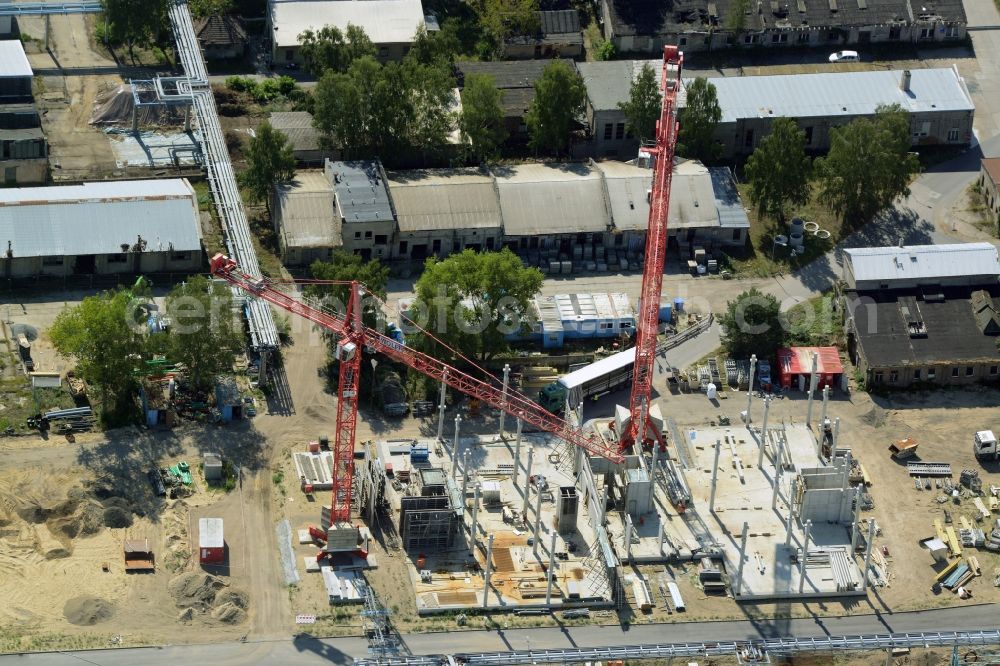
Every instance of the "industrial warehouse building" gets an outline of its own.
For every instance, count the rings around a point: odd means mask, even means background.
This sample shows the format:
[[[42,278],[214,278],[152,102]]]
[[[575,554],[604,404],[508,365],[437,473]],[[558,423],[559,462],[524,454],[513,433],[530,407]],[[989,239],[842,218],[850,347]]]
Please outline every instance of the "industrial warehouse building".
[[[508,247],[528,263],[549,272],[573,272],[573,261],[592,270],[638,269],[648,222],[652,170],[622,162],[527,164],[480,169],[449,169],[384,172],[378,162],[326,162],[325,173],[300,171],[293,182],[276,187],[273,219],[284,262],[290,265],[306,265],[317,259],[326,259],[337,247],[369,259],[423,262],[429,256],[443,257],[466,249],[485,251]],[[696,245],[710,252],[744,247],[749,231],[749,220],[728,167],[707,168],[695,161],[679,161],[675,171],[668,226],[669,248],[687,258]]]
[[[751,154],[762,139],[770,133],[774,117],[793,117],[806,134],[806,148],[811,152],[825,152],[830,146],[830,128],[845,125],[858,118],[872,118],[879,106],[898,104],[909,116],[912,145],[968,145],[971,141],[975,108],[964,80],[953,68],[710,78],[715,87],[722,116],[715,135],[725,158]],[[585,62],[578,65],[587,91],[586,114],[590,130],[589,142],[576,148],[576,153],[604,157],[633,156],[639,148],[639,138],[627,134],[625,117],[618,104],[628,101],[631,83],[645,64],[650,64],[659,75],[662,63],[657,60]],[[682,120],[685,97],[682,92],[679,100]]]
[[[880,384],[897,387],[926,383],[939,384],[963,384],[1000,379],[1000,352],[997,345],[1000,334],[1000,261],[996,248],[987,242],[950,245],[847,249],[844,262],[844,304],[849,353],[869,385]]]
[[[33,71],[26,57],[22,43],[18,40],[0,41],[0,171],[5,186],[42,184],[48,179],[48,146],[41,126],[39,114],[33,101],[32,88]]]
[[[83,185],[0,189],[0,275],[10,278],[126,273],[197,272],[205,265],[196,192],[186,179],[90,182]]]

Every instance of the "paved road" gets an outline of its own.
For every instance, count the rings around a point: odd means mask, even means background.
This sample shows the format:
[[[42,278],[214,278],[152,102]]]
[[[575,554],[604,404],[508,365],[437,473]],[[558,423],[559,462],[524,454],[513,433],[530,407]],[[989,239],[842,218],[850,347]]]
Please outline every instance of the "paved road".
[[[992,604],[906,613],[889,613],[831,618],[810,618],[790,620],[752,620],[643,625],[625,630],[616,626],[530,629],[503,631],[473,631],[449,633],[446,640],[441,634],[405,635],[406,644],[413,654],[438,654],[446,648],[454,653],[607,646],[661,643],[714,642],[792,636],[801,638],[878,633],[994,629],[1000,606]],[[76,653],[52,653],[0,657],[0,666],[23,664],[30,666],[77,666],[83,662],[103,666],[152,666],[181,663],[226,666],[257,664],[350,664],[354,658],[366,656],[366,644],[359,638],[317,640],[301,638],[260,643],[172,646],[150,649],[129,649]]]

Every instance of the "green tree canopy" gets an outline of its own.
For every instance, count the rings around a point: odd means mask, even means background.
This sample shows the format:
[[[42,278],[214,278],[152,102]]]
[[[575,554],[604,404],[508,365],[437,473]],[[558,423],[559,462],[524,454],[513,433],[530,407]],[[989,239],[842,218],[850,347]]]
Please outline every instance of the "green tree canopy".
[[[528,323],[530,301],[541,288],[543,276],[537,268],[524,266],[517,256],[506,248],[499,252],[477,253],[469,249],[443,260],[428,259],[423,272],[416,285],[415,321],[434,336],[469,359],[489,359],[507,348],[506,334],[519,330]],[[419,334],[416,339],[416,347],[439,358],[450,359],[453,355],[431,339]]]
[[[250,141],[246,156],[248,167],[240,176],[240,184],[248,190],[253,200],[258,202],[264,201],[269,210],[270,195],[275,185],[294,179],[295,163],[292,147],[283,133],[273,128],[266,120],[258,128],[255,135]]]
[[[168,0],[102,0],[107,27],[106,38],[116,44],[125,44],[134,60],[134,47],[145,45],[158,38],[158,37],[169,22],[167,16]]]
[[[849,225],[856,226],[870,221],[876,214],[890,206],[897,197],[909,195],[909,182],[919,170],[919,160],[911,151],[910,129],[908,116],[898,105],[878,107],[874,119],[860,118],[843,127],[830,129],[831,146],[827,156],[816,160],[816,175],[820,190],[820,200]]]
[[[496,157],[502,144],[509,135],[504,124],[504,112],[501,104],[502,96],[496,86],[493,77],[487,74],[470,73],[465,79],[462,95],[462,109],[459,120],[459,125],[464,141],[470,145],[471,152],[477,162],[482,163]]]
[[[536,151],[558,155],[568,148],[573,121],[583,112],[585,100],[585,88],[581,77],[565,61],[557,60],[547,66],[534,86],[535,96],[529,109],[526,118],[532,148]]]
[[[678,155],[698,160],[704,163],[709,163],[717,159],[721,153],[721,147],[714,138],[715,130],[722,117],[721,109],[718,103],[716,87],[704,77],[697,77],[686,88],[687,100],[680,118],[680,128],[677,151]]]
[[[188,4],[191,14],[195,17],[205,17],[215,15],[222,15],[230,13],[234,8],[234,0],[189,0]]]
[[[365,261],[359,256],[339,249],[334,251],[330,262],[315,261],[310,266],[310,276],[318,280],[348,282],[356,280],[364,286],[367,292],[382,300],[386,298],[386,290],[390,269],[377,260]],[[339,314],[345,314],[350,295],[350,284],[317,284],[307,287],[307,294],[323,301],[324,305]],[[368,326],[375,327],[378,323],[377,308],[375,303],[367,302],[362,314],[364,323]]]
[[[776,118],[773,123],[771,133],[764,138],[747,161],[745,172],[750,187],[749,197],[761,216],[767,215],[780,222],[784,220],[786,206],[802,205],[808,201],[810,192],[811,161],[805,151],[806,141],[805,133],[791,118]]]
[[[754,287],[728,302],[726,312],[719,317],[719,321],[724,330],[722,341],[730,356],[734,358],[747,358],[755,353],[760,360],[773,358],[775,351],[784,343],[785,333],[778,300],[772,295],[763,293]]]
[[[656,123],[660,116],[662,107],[662,96],[659,89],[659,82],[655,71],[647,62],[642,68],[638,76],[634,79],[630,88],[629,100],[619,104],[619,108],[624,112],[627,120],[628,130],[642,141],[655,140],[655,129]]]
[[[426,65],[409,58],[402,63],[389,62],[384,67],[369,56],[354,61],[344,74],[328,70],[317,84],[314,94],[315,103],[314,124],[324,134],[324,143],[343,151],[346,157],[353,159],[379,154],[390,164],[408,155],[421,154],[425,157],[444,148],[453,124],[454,114],[450,109],[454,79],[447,64],[440,62]]]
[[[454,62],[455,58],[462,50],[461,44],[458,34],[458,24],[452,20],[446,20],[439,31],[430,32],[422,25],[418,28],[409,52],[407,58],[423,65],[430,65],[444,63],[449,65]]]
[[[236,354],[242,349],[244,342],[241,329],[236,326],[231,290],[228,286],[211,281],[204,276],[194,276],[173,288],[167,297],[166,304],[171,323],[167,356],[173,363],[182,363],[187,369],[188,376],[193,385],[203,390],[211,387],[218,376],[231,373]]]
[[[307,71],[319,78],[325,71],[345,72],[353,62],[363,57],[376,55],[376,49],[373,43],[362,28],[349,23],[345,31],[335,26],[326,26],[317,31],[307,30],[299,36],[301,43],[300,51]]]
[[[481,32],[481,40],[479,46],[480,55],[486,59],[499,60],[504,57],[505,43],[513,35],[536,35],[541,27],[538,14],[539,6],[538,0],[475,0],[474,5],[478,13]]]
[[[62,311],[57,317],[50,330],[50,338],[56,350],[65,357],[75,359],[77,372],[98,390],[102,415],[106,422],[118,422],[130,412],[137,385],[136,374],[140,368],[145,352],[146,338],[143,332],[145,316],[134,309],[133,295],[126,291],[113,291],[85,298],[79,305]]]

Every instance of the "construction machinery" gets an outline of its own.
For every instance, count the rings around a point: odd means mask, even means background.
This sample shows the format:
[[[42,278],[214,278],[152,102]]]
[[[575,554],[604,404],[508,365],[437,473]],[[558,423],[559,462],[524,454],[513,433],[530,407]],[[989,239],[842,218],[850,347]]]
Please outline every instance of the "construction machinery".
[[[356,281],[341,283],[350,287],[347,308],[342,312],[330,312],[295,299],[278,288],[278,283],[244,272],[233,259],[217,253],[211,260],[211,273],[256,298],[303,317],[333,333],[337,337],[336,358],[339,363],[337,414],[332,481],[331,525],[349,522],[354,469],[353,461],[362,350],[381,354],[459,391],[473,400],[500,410],[538,429],[552,434],[588,452],[617,464],[624,461],[624,454],[635,442],[652,443],[645,437],[649,425],[662,448],[666,444],[649,415],[656,352],[660,299],[667,241],[668,208],[678,130],[677,99],[681,84],[682,55],[676,46],[664,46],[662,79],[663,103],[656,133],[656,145],[647,149],[654,159],[653,186],[650,193],[650,208],[635,354],[629,425],[616,445],[587,434],[519,393],[500,386],[484,371],[485,379],[478,379],[439,360],[406,346],[405,342],[365,326],[362,322],[362,300],[366,295],[363,285]]]
[[[998,445],[997,439],[991,430],[984,430],[975,433],[973,441],[973,450],[975,455],[978,460],[997,460],[1000,456],[1000,448]]]
[[[912,457],[916,455],[918,444],[916,440],[912,438],[906,438],[895,441],[888,447],[892,458],[899,460],[904,460]]]
[[[654,160],[652,189],[649,195],[650,209],[645,248],[642,286],[637,315],[637,329],[633,380],[629,406],[630,420],[619,441],[620,450],[625,451],[635,443],[647,443],[646,432],[651,429],[660,446],[664,446],[663,437],[650,417],[649,411],[654,375],[660,304],[667,240],[668,211],[678,132],[677,111],[678,94],[680,90],[683,55],[675,45],[664,45],[661,85],[663,99],[660,117],[657,122],[655,146],[646,149]]]

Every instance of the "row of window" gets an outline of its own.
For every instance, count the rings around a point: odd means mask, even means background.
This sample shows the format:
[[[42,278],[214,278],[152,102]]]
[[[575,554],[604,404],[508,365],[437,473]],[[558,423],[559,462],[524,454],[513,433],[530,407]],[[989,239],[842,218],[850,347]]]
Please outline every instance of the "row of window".
[[[65,262],[65,256],[50,255],[42,257],[42,265],[50,267],[63,266]],[[111,264],[125,264],[128,260],[128,254],[120,253],[106,255],[106,263]],[[170,252],[170,261],[187,261],[191,259],[191,252]]]
[[[937,370],[934,368],[928,368],[925,375],[922,369],[914,369],[912,372],[912,380],[915,381],[935,381]],[[900,380],[900,372],[896,370],[892,370],[888,372],[888,383],[898,383]],[[873,379],[874,383],[884,383],[885,379],[885,373],[879,369],[873,372]],[[962,376],[963,372],[963,368],[959,366],[951,367],[950,373],[952,378],[958,378]],[[975,366],[964,366],[964,376],[971,377],[975,374]],[[991,365],[989,368],[989,376],[996,376],[1000,371],[999,365]]]
[[[912,134],[915,140],[929,135],[931,130],[931,121],[922,121],[917,131]],[[750,148],[754,147],[755,134],[753,129],[747,129],[744,138],[744,143],[745,147]],[[805,139],[805,145],[810,147],[813,143],[814,129],[812,126],[804,127]],[[958,142],[960,135],[960,128],[949,128],[947,136],[947,142]]]
[[[616,124],[612,123],[606,123],[604,127],[604,140],[621,140],[625,138],[632,139],[633,135],[632,132],[626,132],[626,125],[623,121]]]
[[[790,32],[774,32],[770,36],[770,44],[788,44]],[[807,44],[812,43],[812,31],[797,31],[795,43],[800,44]],[[743,43],[747,45],[758,44],[765,41],[760,34],[744,34]],[[825,34],[825,38],[828,43],[839,43],[844,35],[839,31],[830,31]],[[960,28],[956,26],[950,26],[942,29],[946,38],[958,38],[960,34]],[[919,33],[919,39],[925,40],[934,38],[934,27],[922,27]],[[888,40],[892,41],[901,39],[901,27],[890,27]],[[871,33],[867,31],[859,31],[858,43],[865,44],[871,42]],[[680,47],[687,46],[689,38],[681,35],[679,42]],[[704,37],[704,44],[708,46],[711,37]],[[732,43],[732,37],[728,37],[727,43]]]

